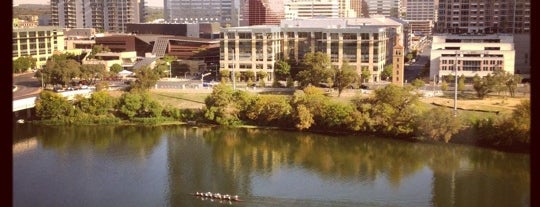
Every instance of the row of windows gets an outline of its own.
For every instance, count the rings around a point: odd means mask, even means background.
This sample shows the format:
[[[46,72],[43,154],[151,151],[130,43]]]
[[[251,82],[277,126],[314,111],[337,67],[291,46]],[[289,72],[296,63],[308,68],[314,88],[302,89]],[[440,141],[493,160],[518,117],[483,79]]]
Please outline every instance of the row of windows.
[[[480,65],[481,63],[485,65],[501,65],[503,64],[503,60],[467,60],[463,60],[463,64],[466,65]],[[454,64],[455,61],[453,60],[441,60],[441,65],[446,64]],[[462,62],[461,60],[457,60],[457,64],[462,64]]]
[[[463,68],[458,66],[457,69],[459,71],[494,71],[498,69],[502,69],[502,67],[496,66],[489,67],[485,66],[484,67],[476,66],[464,66]],[[452,66],[442,66],[441,69],[443,71],[454,71],[454,67]]]
[[[360,33],[359,35],[356,33],[341,33],[344,40],[356,40],[360,37],[362,40],[366,40],[370,38],[370,33]],[[238,33],[239,40],[252,39],[253,34],[255,35],[255,39],[263,39],[264,34],[260,33]],[[311,39],[311,33],[307,32],[296,32],[298,39]],[[315,32],[313,35],[315,39],[327,39],[328,33]],[[235,32],[227,32],[226,34],[228,39],[235,39]],[[329,33],[331,39],[339,39],[339,33]],[[295,32],[286,32],[287,38],[291,39],[295,36]],[[379,40],[379,33],[372,33],[371,37],[372,36],[374,40]],[[266,33],[267,39],[272,39],[272,33]],[[222,38],[224,37],[224,33],[221,33],[220,36]],[[382,34],[382,38],[386,34]],[[281,35],[275,35],[278,37]]]

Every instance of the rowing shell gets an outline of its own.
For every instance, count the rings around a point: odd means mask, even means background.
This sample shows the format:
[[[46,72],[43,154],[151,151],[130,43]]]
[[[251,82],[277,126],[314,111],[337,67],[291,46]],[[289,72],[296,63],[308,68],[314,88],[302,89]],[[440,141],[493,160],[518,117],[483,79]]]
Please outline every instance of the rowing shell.
[[[239,202],[244,200],[238,199],[236,199],[232,197],[230,199],[222,197],[220,198],[212,196],[213,197],[209,197],[202,195],[197,195],[193,193],[188,194],[190,195],[201,198],[206,198],[218,200],[227,201],[232,201]]]

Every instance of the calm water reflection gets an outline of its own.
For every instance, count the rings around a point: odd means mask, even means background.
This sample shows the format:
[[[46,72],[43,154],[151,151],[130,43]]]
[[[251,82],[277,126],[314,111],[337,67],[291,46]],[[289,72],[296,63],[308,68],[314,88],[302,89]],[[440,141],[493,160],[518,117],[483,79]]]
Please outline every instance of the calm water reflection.
[[[530,175],[529,156],[461,146],[411,143],[380,138],[331,136],[292,132],[250,129],[204,128],[189,128],[180,126],[150,127],[32,127],[23,125],[14,127],[13,162],[14,206],[241,206],[530,206]],[[233,203],[197,199],[188,194],[197,191],[209,191],[239,195],[245,202]]]

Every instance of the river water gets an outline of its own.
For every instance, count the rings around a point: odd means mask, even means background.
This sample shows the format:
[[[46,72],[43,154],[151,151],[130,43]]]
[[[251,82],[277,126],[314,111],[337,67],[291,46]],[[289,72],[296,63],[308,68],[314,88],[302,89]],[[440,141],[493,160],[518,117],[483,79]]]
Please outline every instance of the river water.
[[[215,206],[488,206],[530,206],[530,156],[526,154],[514,154],[460,145],[415,143],[376,137],[338,136],[276,130],[216,128],[195,128],[183,126],[139,127],[130,126],[114,127],[105,126],[79,127],[42,127],[17,124],[14,128],[13,147],[13,206]],[[199,191],[238,195],[242,201],[236,202],[202,199],[189,194]]]

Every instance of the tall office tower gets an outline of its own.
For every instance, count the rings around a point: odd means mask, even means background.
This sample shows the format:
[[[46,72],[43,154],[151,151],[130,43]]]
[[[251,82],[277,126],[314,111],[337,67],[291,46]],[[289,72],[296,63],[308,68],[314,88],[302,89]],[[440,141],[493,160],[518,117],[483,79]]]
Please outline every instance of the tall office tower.
[[[350,0],[351,4],[351,9],[352,9],[356,12],[356,16],[359,17],[361,17],[362,11],[361,13],[362,7],[362,0]]]
[[[439,0],[438,15],[438,19],[435,31],[439,33],[526,33],[530,32],[530,15],[531,11],[530,0]]]
[[[146,21],[146,12],[145,7],[146,5],[145,0],[140,0],[139,7],[139,22],[141,23],[145,23]]]
[[[240,2],[240,6],[239,4],[240,10],[240,25],[238,26],[245,26],[249,25],[249,0],[239,0]]]
[[[359,1],[357,0],[290,0],[285,3],[286,19],[294,19],[301,18],[299,19],[318,17],[339,17],[346,18],[357,17],[357,12],[353,9],[351,1]]]
[[[369,15],[379,15],[390,16],[399,17],[401,12],[400,13],[401,5],[401,0],[363,0],[367,3]]]
[[[318,17],[335,18],[339,17],[339,4],[337,0],[321,0],[317,1],[313,0],[290,0],[285,3],[286,19],[306,19]]]
[[[433,21],[433,22],[437,20],[437,8],[438,0],[407,0],[406,9],[406,14],[405,19],[408,20],[428,20]]]
[[[237,26],[239,23],[238,13],[235,6],[234,0],[164,0],[164,11],[166,20],[170,22],[185,23],[215,22],[219,22],[223,26]]]
[[[284,0],[249,0],[249,26],[256,25],[279,25],[281,20],[285,18],[284,4]]]
[[[51,22],[53,26],[59,26],[65,28],[94,28],[101,31],[112,32],[125,32],[125,23],[139,23],[139,0],[51,0],[50,2],[52,15],[51,16]]]
[[[353,17],[357,17],[357,13],[358,14],[352,7],[352,2],[356,0],[338,0],[339,4],[339,17],[348,18]]]

